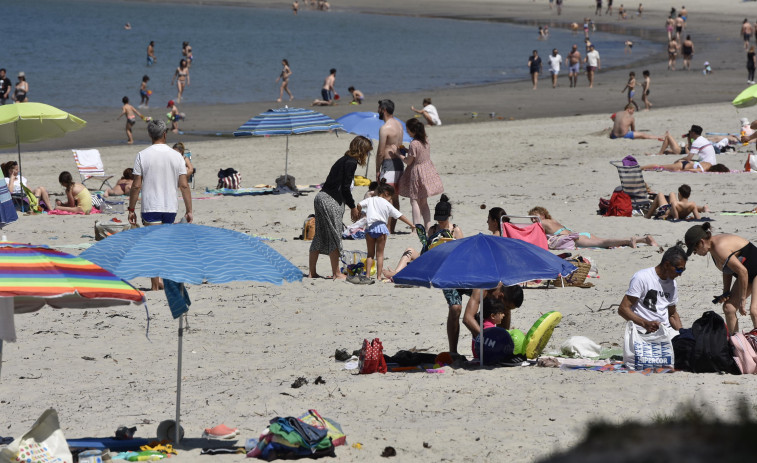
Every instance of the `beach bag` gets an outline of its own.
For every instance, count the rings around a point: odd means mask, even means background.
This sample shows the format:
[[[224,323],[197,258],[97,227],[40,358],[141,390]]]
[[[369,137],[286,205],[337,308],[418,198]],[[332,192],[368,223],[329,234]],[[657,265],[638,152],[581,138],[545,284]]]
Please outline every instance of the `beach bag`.
[[[104,199],[98,194],[94,194],[96,195],[91,195],[93,207],[97,209],[102,211],[104,208]]]
[[[60,428],[57,411],[51,408],[45,411],[33,425],[30,430],[21,437],[13,441],[6,447],[0,449],[0,463],[73,463],[73,458],[64,435]]]
[[[675,361],[674,368],[677,370],[692,372],[691,362],[692,354],[696,343],[691,329],[681,329],[678,336],[674,337],[672,341]]]
[[[612,216],[631,217],[633,210],[631,197],[623,191],[614,191],[610,199],[610,203],[604,216]]]
[[[757,374],[757,353],[752,346],[743,333],[739,332],[731,336],[730,341],[732,345],[734,355],[734,359],[742,374]]]
[[[231,168],[225,169],[219,169],[218,176],[219,180],[217,186],[218,189],[239,189],[241,185],[241,175],[235,169]]]
[[[442,229],[434,233],[426,238],[426,241],[421,251],[421,255],[422,254],[431,249],[437,246],[446,242],[454,240],[453,235],[451,231],[446,229]]]
[[[132,227],[130,223],[107,221],[109,222],[103,222],[96,220],[94,224],[95,240],[100,241],[116,233],[133,228],[137,228],[137,226]]]
[[[311,409],[305,414],[299,417],[299,420],[318,429],[326,429],[328,438],[330,438],[334,447],[346,444],[346,436],[343,431],[340,424],[329,418],[324,418],[315,410]]]
[[[384,374],[387,372],[387,367],[385,359],[383,355],[383,346],[379,338],[376,338],[372,341],[364,340],[363,346],[360,352],[358,370],[360,374],[369,374],[377,372]]]
[[[697,373],[722,372],[738,375],[740,371],[733,357],[727,326],[721,316],[713,311],[706,311],[701,318],[695,321],[692,327],[695,343],[694,349],[692,353],[691,363],[692,371]]]
[[[578,239],[578,234],[573,233],[565,235],[562,234],[558,235],[549,235],[548,240],[548,249],[553,250],[573,250],[577,249],[575,241]]]
[[[621,161],[623,166],[627,167],[638,166],[638,162],[634,156],[630,155],[628,155]]]
[[[751,152],[749,152],[744,166],[745,170],[745,172],[749,172],[752,171],[757,172],[757,155]]]
[[[675,363],[673,346],[670,339],[671,329],[661,324],[658,330],[653,333],[641,333],[635,328],[635,324],[629,320],[626,325],[623,350],[624,348],[624,353],[623,357],[624,363],[629,370],[641,370],[666,366],[673,366]]]
[[[310,214],[304,222],[302,230],[301,239],[308,241],[312,240],[315,234],[315,214]]]

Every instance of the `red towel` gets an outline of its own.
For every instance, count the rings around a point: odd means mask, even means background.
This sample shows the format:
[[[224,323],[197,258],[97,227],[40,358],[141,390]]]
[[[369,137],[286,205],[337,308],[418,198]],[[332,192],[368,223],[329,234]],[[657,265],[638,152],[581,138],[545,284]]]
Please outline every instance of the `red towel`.
[[[546,250],[548,249],[548,244],[545,232],[540,222],[525,226],[519,226],[509,223],[503,223],[504,232],[506,237],[522,240],[534,245],[538,246]]]

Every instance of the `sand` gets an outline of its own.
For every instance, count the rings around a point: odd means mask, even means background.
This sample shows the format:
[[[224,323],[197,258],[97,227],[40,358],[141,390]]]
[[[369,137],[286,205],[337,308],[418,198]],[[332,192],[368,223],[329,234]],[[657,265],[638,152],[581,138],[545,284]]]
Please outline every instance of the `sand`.
[[[531,367],[474,371],[447,367],[442,374],[408,373],[353,376],[332,359],[336,348],[358,349],[364,338],[380,337],[388,354],[415,347],[440,352],[448,350],[445,328],[447,306],[440,291],[381,283],[365,287],[321,279],[279,286],[244,283],[190,286],[192,304],[184,347],[182,421],[187,437],[198,438],[204,428],[221,423],[241,428],[241,438],[257,437],[271,417],[297,415],[311,407],[343,424],[350,445],[337,449],[338,461],[379,461],[384,446],[394,446],[400,461],[535,461],[576,444],[590,421],[649,420],[674,413],[682,402],[707,403],[723,418],[731,416],[736,402],[754,388],[753,378],[682,373],[649,376]],[[174,417],[177,330],[162,293],[148,293],[150,340],[146,339],[143,307],[91,310],[46,310],[16,317],[19,342],[5,345],[0,390],[1,435],[20,436],[47,407],[57,408],[66,437],[110,436],[119,425],[138,426],[137,437],[153,437],[159,421]],[[645,164],[675,159],[643,155],[659,148],[656,141],[608,140],[605,130],[611,127],[607,112],[599,106],[599,114],[448,125],[429,129],[432,155],[453,204],[454,220],[467,236],[486,232],[486,209],[499,205],[512,214],[525,214],[532,206],[543,205],[563,224],[604,237],[624,237],[650,233],[666,248],[682,238],[690,223],[671,223],[634,218],[606,218],[594,215],[599,197],[608,197],[619,182],[611,162],[632,153]],[[305,272],[309,243],[294,239],[311,210],[315,191],[305,196],[208,197],[202,190],[215,185],[218,168],[236,167],[245,186],[271,182],[283,172],[284,138],[273,138],[186,140],[198,170],[194,206],[196,222],[276,238],[269,244]],[[607,347],[622,343],[624,322],[610,305],[619,303],[634,271],[658,264],[661,257],[652,246],[608,250],[588,249],[579,253],[596,261],[600,275],[593,288],[527,289],[523,306],[513,314],[513,326],[526,331],[544,311],[559,310],[564,317],[546,349],[554,352],[567,337],[581,334]],[[714,230],[756,238],[753,217],[722,216],[719,212],[752,209],[757,203],[746,191],[755,183],[752,174],[703,174],[648,172],[644,177],[654,190],[668,194],[684,182],[692,186],[692,200],[711,206]],[[694,122],[713,132],[734,131],[740,117],[752,117],[752,111],[734,109],[723,95],[720,103],[665,107],[637,115],[638,130],[682,134]],[[26,216],[3,230],[9,239],[63,247],[93,243],[93,223],[111,216]],[[323,183],[331,164],[347,149],[350,135],[315,134],[291,137],[289,171],[301,185]],[[694,257],[679,280],[679,311],[684,326],[690,326],[705,310],[721,310],[709,301],[722,290],[720,273],[704,258]],[[24,147],[25,174],[34,186],[44,185],[60,196],[56,175],[62,170],[76,171],[69,149],[80,146],[68,135],[47,152],[42,144]],[[98,142],[107,170],[115,174],[132,164],[138,147]],[[414,235],[405,233],[389,238],[386,265],[393,265],[406,247],[419,247]],[[708,98],[702,87],[686,81],[702,75],[675,73],[680,91]],[[714,74],[707,88],[736,84],[737,70]],[[741,167],[746,156],[744,150],[718,158],[733,170]],[[190,440],[179,461],[200,461],[198,440]],[[722,32],[735,56],[742,46],[735,29]],[[533,3],[521,0],[511,11],[514,17],[527,17]],[[597,102],[622,89],[618,83],[597,88]],[[471,336],[462,328],[459,351],[468,354]],[[692,12],[715,8],[700,0],[687,5]],[[346,250],[365,250],[364,241],[344,241]],[[438,1],[441,10],[460,13],[461,6]],[[528,94],[551,102],[551,88]],[[302,375],[311,383],[296,390],[289,386]],[[491,4],[480,2],[469,11],[486,14]],[[740,6],[720,6],[736,18]],[[326,274],[329,263],[321,257],[318,271]],[[242,455],[215,457],[242,462]],[[526,93],[517,82],[509,93]],[[748,318],[741,317],[742,328],[751,328]],[[415,15],[414,6],[397,10]],[[136,285],[146,287],[149,280],[137,279]],[[321,375],[326,385],[312,384]],[[695,103],[682,97],[676,104]],[[354,191],[361,198],[364,186]]]

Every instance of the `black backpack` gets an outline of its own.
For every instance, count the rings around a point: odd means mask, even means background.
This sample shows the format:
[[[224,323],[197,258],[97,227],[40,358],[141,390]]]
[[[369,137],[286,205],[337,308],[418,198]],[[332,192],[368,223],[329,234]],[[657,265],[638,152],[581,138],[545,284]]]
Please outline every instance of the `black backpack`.
[[[673,346],[675,362],[674,367],[677,370],[692,372],[693,370],[691,364],[692,356],[696,343],[692,330],[683,328],[685,329],[678,330],[680,334],[672,339],[672,346]]]
[[[695,343],[690,360],[691,371],[698,373],[715,372],[722,372],[737,375],[742,374],[734,359],[731,345],[729,341],[729,333],[724,320],[720,315],[712,311],[707,311],[692,325],[692,331],[695,339]]]

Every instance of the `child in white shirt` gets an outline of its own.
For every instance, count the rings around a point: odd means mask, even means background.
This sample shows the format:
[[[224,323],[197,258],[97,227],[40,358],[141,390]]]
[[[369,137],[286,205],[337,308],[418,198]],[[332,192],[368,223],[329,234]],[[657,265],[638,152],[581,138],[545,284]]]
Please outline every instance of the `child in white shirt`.
[[[366,277],[370,277],[370,270],[375,259],[377,267],[376,275],[379,279],[383,273],[384,250],[389,231],[386,225],[390,217],[403,221],[414,229],[414,225],[398,210],[390,203],[391,199],[394,194],[394,188],[390,185],[383,183],[377,187],[376,195],[365,199],[358,204],[358,211],[366,210],[366,229],[367,257],[365,266],[366,272]]]

